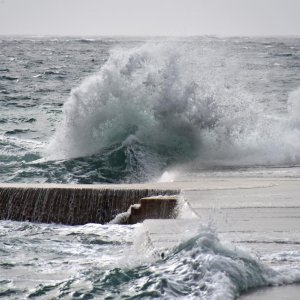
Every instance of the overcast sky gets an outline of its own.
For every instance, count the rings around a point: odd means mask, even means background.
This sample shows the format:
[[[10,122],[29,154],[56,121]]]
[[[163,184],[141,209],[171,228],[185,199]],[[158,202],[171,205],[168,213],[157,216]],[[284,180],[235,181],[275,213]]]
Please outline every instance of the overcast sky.
[[[221,35],[295,35],[300,36],[300,0],[0,0],[0,34],[51,35],[175,35],[202,35],[206,34]]]

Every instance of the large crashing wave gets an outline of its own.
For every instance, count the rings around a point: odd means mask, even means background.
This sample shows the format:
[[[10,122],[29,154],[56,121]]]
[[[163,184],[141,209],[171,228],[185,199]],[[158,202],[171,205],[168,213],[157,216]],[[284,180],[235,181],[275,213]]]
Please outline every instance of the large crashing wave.
[[[173,42],[156,45],[149,44],[129,50],[115,49],[98,74],[88,78],[78,87],[73,90],[70,97],[64,106],[64,119],[46,150],[46,158],[51,159],[67,159],[95,155],[114,157],[112,164],[121,164],[131,172],[151,174],[169,165],[191,161],[208,165],[250,165],[285,164],[298,163],[300,159],[300,113],[299,109],[300,91],[292,93],[288,102],[289,113],[282,116],[269,114],[264,105],[242,87],[232,70],[224,67],[225,56],[221,62],[215,57],[205,55],[200,46],[180,44]]]

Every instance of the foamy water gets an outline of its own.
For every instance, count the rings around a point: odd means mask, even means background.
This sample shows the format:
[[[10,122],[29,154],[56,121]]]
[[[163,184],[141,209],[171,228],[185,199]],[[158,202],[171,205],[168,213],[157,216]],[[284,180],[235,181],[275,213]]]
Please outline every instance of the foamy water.
[[[2,42],[1,70],[2,124],[0,137],[1,145],[2,181],[71,182],[77,183],[146,181],[161,175],[164,170],[180,164],[190,164],[196,169],[226,166],[282,166],[299,164],[299,133],[300,125],[299,97],[299,39],[223,39],[209,38],[200,38],[158,41],[136,40],[96,40],[87,42],[75,39],[39,40],[21,40],[7,39]]]
[[[176,298],[189,299],[235,299],[237,295],[251,289],[266,286],[287,284],[300,282],[300,269],[293,265],[299,261],[299,251],[287,251],[258,258],[255,254],[240,248],[218,238],[218,234],[211,229],[199,224],[199,234],[186,240],[163,258],[159,257],[147,240],[142,224],[132,226],[88,224],[83,226],[44,225],[18,222],[1,221],[1,276],[1,296],[7,299],[34,297],[38,299],[53,299],[60,298],[71,299],[84,298],[95,299],[124,297],[141,299],[158,298],[172,299]],[[274,260],[284,263],[274,268],[267,265],[274,264]]]
[[[222,39],[207,37],[164,41],[99,39],[24,39],[4,38],[1,43],[0,64],[0,182],[109,183],[154,181],[165,182],[215,176],[221,179],[228,177],[260,178],[271,177],[299,178],[300,122],[300,43],[299,39],[254,39],[242,38]],[[88,224],[76,227],[0,221],[0,279],[1,285],[0,296],[10,300],[31,297],[43,299],[65,298],[70,299],[134,298],[233,299],[250,288],[299,282],[299,252],[294,235],[286,237],[291,241],[289,249],[260,256],[227,242],[226,236],[200,221],[197,235],[186,240],[162,259],[146,241],[142,225],[129,226]],[[261,236],[251,236],[258,243],[268,241]],[[182,216],[191,217],[186,211]]]

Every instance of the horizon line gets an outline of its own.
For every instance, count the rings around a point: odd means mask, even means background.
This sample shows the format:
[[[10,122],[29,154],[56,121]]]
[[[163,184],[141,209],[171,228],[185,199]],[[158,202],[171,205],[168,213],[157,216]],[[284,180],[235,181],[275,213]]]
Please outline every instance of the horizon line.
[[[148,35],[126,34],[26,34],[20,33],[22,34],[16,34],[0,33],[0,37],[12,37],[35,38],[48,38],[52,37],[65,38],[67,37],[72,38],[80,37],[93,38],[191,38],[201,37],[224,38],[300,38],[300,35],[292,34],[284,34],[286,35],[278,34],[260,34],[256,35],[244,34],[239,35],[233,34],[234,35],[210,34],[201,34],[179,35],[171,35],[157,34],[159,35],[153,34]]]

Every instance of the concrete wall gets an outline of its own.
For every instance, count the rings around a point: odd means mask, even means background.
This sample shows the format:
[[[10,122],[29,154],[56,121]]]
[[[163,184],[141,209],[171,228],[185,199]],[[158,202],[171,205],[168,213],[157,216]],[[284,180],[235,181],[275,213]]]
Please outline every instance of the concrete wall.
[[[130,187],[119,189],[114,188],[88,185],[75,186],[69,185],[40,185],[0,185],[0,219],[4,220],[27,221],[49,223],[57,223],[73,225],[77,225],[89,223],[106,223],[113,219],[117,214],[127,211],[131,204],[139,203],[140,198],[151,196],[160,195],[169,195],[178,194],[179,190],[163,190],[136,188],[130,188]]]

